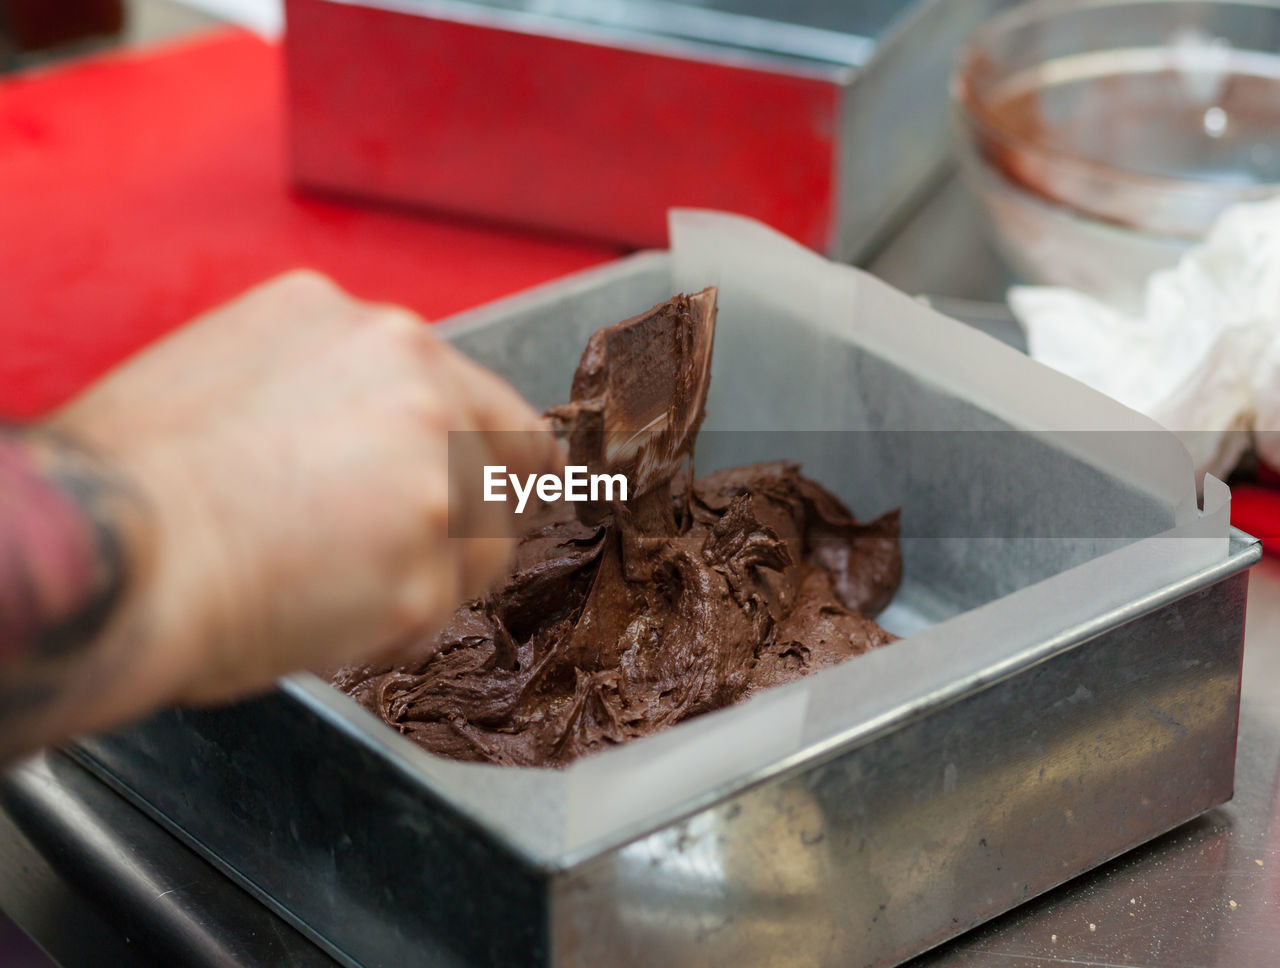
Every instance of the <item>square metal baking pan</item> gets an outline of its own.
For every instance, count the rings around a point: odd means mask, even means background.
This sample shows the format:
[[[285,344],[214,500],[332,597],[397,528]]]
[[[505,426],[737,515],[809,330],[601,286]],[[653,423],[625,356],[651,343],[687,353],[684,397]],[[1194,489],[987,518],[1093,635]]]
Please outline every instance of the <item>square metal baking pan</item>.
[[[427,754],[312,675],[292,676],[266,697],[224,709],[168,711],[129,729],[79,742],[83,762],[347,964],[366,966],[887,966],[903,961],[1231,798],[1247,573],[1260,545],[1228,527],[1226,487],[1207,478],[1200,511],[1187,455],[1170,434],[973,329],[942,317],[852,268],[832,265],[749,221],[692,212],[675,219],[672,251],[640,254],[468,313],[443,330],[467,353],[504,373],[539,406],[562,400],[587,334],[695,283],[719,283],[721,312],[701,467],[766,457],[796,457],[864,517],[902,503],[906,583],[883,619],[903,640],[752,700],[555,771],[456,763]]]
[[[451,211],[639,246],[665,244],[665,210],[674,205],[709,207],[756,216],[816,250],[847,260],[863,256],[939,172],[947,156],[947,81],[956,47],[971,29],[1007,0],[862,0],[844,3],[729,0],[287,0],[286,49],[289,141],[293,179],[304,188]]]

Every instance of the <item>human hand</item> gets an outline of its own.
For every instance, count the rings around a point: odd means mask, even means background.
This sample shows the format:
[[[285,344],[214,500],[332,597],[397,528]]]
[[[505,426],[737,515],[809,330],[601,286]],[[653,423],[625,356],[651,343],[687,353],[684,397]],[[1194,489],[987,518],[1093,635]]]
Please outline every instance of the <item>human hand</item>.
[[[204,316],[122,366],[53,417],[47,428],[83,443],[135,485],[147,520],[120,619],[143,654],[133,657],[132,696],[114,701],[95,721],[115,720],[144,698],[147,703],[217,701],[266,687],[277,675],[303,667],[326,667],[405,647],[429,637],[461,601],[481,593],[501,574],[514,545],[509,537],[449,538],[449,430],[515,430],[523,433],[475,435],[489,451],[484,460],[523,475],[549,470],[556,448],[542,421],[505,382],[463,357],[407,311],[357,302],[314,274],[296,273],[277,279]],[[470,520],[488,519],[476,534],[510,535],[511,524],[476,494],[452,494]]]

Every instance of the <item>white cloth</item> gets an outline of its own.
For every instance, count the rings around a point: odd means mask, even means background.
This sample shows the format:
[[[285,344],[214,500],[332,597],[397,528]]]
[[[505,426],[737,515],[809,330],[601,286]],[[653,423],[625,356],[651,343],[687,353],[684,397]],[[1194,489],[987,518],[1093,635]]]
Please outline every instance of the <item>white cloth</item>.
[[[1026,331],[1031,356],[1148,415],[1183,438],[1199,469],[1225,478],[1252,441],[1265,461],[1280,468],[1280,434],[1255,435],[1253,431],[1280,431],[1280,198],[1230,207],[1218,220],[1203,243],[1189,251],[1176,266],[1153,273],[1146,286],[1144,310],[1137,316],[1122,313],[1082,293],[1054,287],[1012,287],[1009,304]]]

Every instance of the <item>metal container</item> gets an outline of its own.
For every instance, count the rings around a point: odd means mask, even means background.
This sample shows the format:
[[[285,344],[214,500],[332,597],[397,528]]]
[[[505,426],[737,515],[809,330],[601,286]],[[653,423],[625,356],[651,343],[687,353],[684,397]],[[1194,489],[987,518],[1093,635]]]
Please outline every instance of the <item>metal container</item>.
[[[864,0],[841,4],[758,0],[287,0],[287,83],[292,176],[304,188],[451,211],[639,246],[665,244],[665,213],[671,205],[700,206],[748,214],[833,257],[851,259],[865,254],[939,171],[947,154],[947,75],[954,51],[967,32],[1006,0]]]
[[[1280,196],[1280,152],[1274,151],[1275,131],[1280,125],[1280,7],[1246,0],[1036,0],[991,20],[974,33],[959,55],[953,89],[962,171],[984,208],[1005,262],[1027,281],[1082,290],[1112,305],[1141,307],[1150,273],[1170,266],[1202,239],[1229,206]]]
[[[696,213],[676,217],[672,252],[643,253],[469,313],[444,328],[464,351],[506,374],[539,406],[563,399],[582,343],[593,329],[702,281],[720,284],[720,325],[700,465],[794,456],[865,516],[902,502],[906,582],[882,621],[906,638],[837,667],[556,771],[455,763],[427,754],[312,675],[293,676],[265,697],[227,709],[167,711],[135,727],[78,744],[83,762],[348,965],[539,966],[885,966],[899,963],[1231,798],[1247,570],[1261,553],[1255,540],[1228,530],[1226,487],[1207,477],[1199,510],[1188,455],[1167,432],[976,330],[942,317],[854,269],[833,265],[748,221]]]

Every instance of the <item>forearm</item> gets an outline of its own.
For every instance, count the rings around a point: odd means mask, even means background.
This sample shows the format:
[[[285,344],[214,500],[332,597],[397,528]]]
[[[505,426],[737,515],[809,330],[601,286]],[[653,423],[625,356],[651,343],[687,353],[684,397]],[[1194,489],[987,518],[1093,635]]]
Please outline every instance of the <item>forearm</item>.
[[[113,726],[163,705],[225,702],[270,687],[276,677],[304,668],[329,668],[428,641],[461,600],[480,594],[506,569],[512,540],[458,542],[449,537],[448,433],[463,430],[487,439],[491,462],[525,475],[549,469],[555,456],[541,420],[510,386],[467,360],[406,311],[356,302],[322,279],[303,272],[271,282],[190,324],[126,362],[36,430],[0,429],[0,761],[76,733]]]
[[[69,734],[115,723],[163,701],[170,676],[156,660],[156,644],[142,593],[151,569],[154,524],[148,503],[122,469],[65,436],[41,429],[0,428],[0,762]]]

